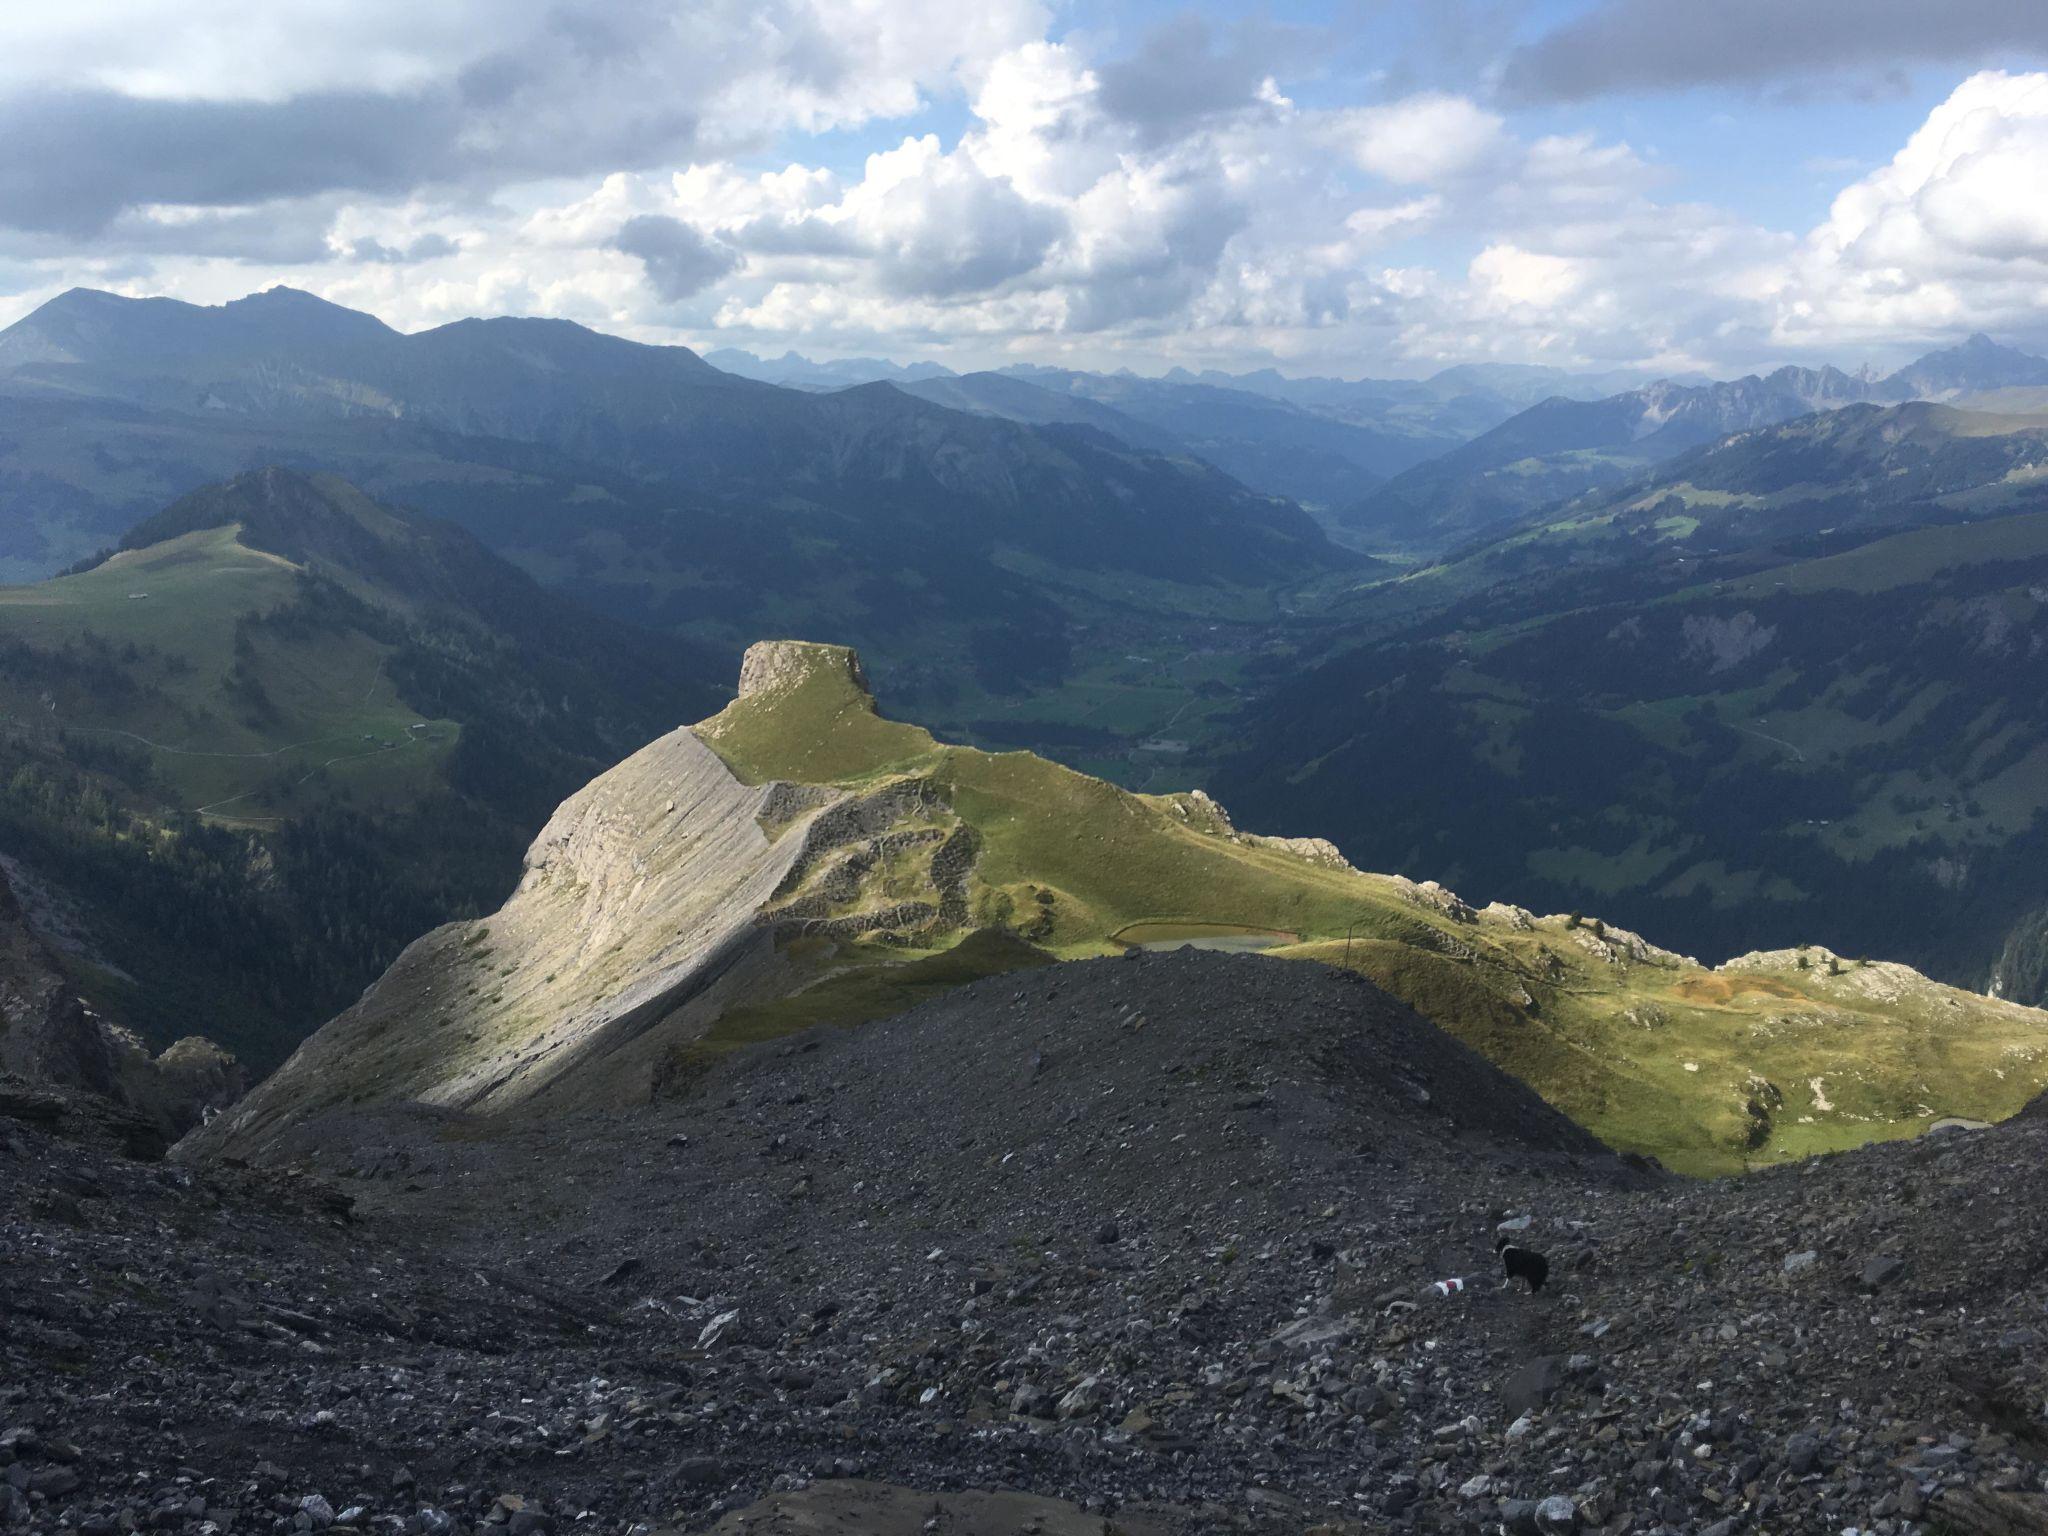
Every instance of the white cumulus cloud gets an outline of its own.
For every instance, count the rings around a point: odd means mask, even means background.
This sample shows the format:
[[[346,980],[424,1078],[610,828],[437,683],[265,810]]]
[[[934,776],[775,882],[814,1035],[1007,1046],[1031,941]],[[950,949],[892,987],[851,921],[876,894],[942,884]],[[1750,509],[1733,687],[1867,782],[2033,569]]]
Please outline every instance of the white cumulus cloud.
[[[1381,84],[1334,104],[1314,36],[1273,22],[1225,29],[1179,17],[1137,36],[1056,28],[1071,12],[1040,0],[620,0],[576,9],[552,0],[280,0],[257,11],[231,0],[107,0],[88,6],[14,8],[0,29],[0,323],[74,282],[216,302],[274,282],[296,283],[411,328],[491,311],[556,315],[653,340],[931,355],[970,368],[1022,357],[1098,366],[1285,364],[1355,374],[1490,359],[1723,371],[1792,358],[1852,363],[1982,327],[2017,341],[2048,339],[2048,74],[1983,72],[1964,79],[1888,162],[1850,182],[1812,230],[1768,229],[1737,211],[1673,197],[1679,167],[1547,108],[1539,130],[1482,93]],[[1634,0],[1604,0],[1599,14],[1635,14]],[[1553,80],[1546,100],[1586,93]]]
[[[1389,181],[1404,184],[1427,184],[1458,177],[1479,169],[1501,152],[1505,138],[1503,120],[1465,97],[1440,93],[1424,93],[1382,106],[1355,109],[1337,115],[1330,124],[1331,135],[1363,169]]]
[[[1895,333],[1927,334],[1960,328],[2039,330],[2048,295],[2048,74],[1988,72],[1972,75],[1941,103],[1889,163],[1839,193],[1826,220],[1810,234],[1779,295],[1778,332],[1790,342],[1825,337],[1880,340]]]

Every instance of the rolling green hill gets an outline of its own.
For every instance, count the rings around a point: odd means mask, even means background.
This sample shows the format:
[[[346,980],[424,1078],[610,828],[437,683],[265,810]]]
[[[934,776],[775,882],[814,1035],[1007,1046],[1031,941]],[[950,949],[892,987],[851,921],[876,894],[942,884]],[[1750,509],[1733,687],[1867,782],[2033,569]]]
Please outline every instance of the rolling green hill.
[[[1517,1075],[1611,1143],[1702,1173],[1917,1132],[1944,1114],[1990,1119],[2014,1113],[2048,1081],[2048,1014],[1944,988],[1901,965],[1845,959],[1821,948],[1754,953],[1712,970],[1597,921],[1467,904],[1439,886],[1358,872],[1328,845],[1246,835],[1206,795],[1136,795],[1034,756],[951,746],[878,712],[857,659],[842,648],[779,642],[750,649],[737,700],[711,719],[658,740],[566,801],[527,854],[525,879],[498,913],[423,936],[360,1002],[326,1026],[240,1108],[201,1138],[212,1150],[249,1151],[329,1108],[406,1099],[484,1114],[532,1115],[687,1091],[707,1062],[739,1045],[826,1023],[855,1024],[974,977],[1147,945],[1220,944],[1360,970]]]
[[[276,1061],[313,1020],[361,985],[418,928],[495,900],[512,879],[518,849],[564,791],[620,756],[657,724],[715,700],[702,655],[578,610],[543,591],[455,527],[383,508],[341,481],[269,469],[193,494],[137,527],[114,554],[74,574],[0,592],[0,840],[49,922],[78,932],[70,951],[91,1000],[156,1040],[203,1029],[260,1067]]]

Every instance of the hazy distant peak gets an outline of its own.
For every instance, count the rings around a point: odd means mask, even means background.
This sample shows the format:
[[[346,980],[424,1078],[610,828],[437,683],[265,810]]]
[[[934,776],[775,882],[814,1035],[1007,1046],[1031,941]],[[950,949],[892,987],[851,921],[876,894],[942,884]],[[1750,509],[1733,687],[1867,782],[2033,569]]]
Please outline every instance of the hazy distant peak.
[[[907,382],[956,377],[955,370],[933,361],[899,363],[886,358],[864,357],[837,359],[813,359],[790,348],[777,358],[766,358],[742,348],[720,347],[702,354],[705,361],[721,371],[753,380],[806,389],[840,390],[847,386],[877,381]]]
[[[2000,343],[1980,331],[1951,347],[1929,352],[1884,380],[1881,389],[1892,398],[1923,397],[1949,398],[1960,394],[2006,387],[2048,385],[2048,360]]]

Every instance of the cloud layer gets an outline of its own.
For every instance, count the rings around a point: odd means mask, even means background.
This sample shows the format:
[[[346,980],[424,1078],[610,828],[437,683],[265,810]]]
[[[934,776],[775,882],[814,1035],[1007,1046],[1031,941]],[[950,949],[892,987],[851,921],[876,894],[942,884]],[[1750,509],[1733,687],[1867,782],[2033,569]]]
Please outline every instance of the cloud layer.
[[[1591,130],[1534,131],[1513,103],[1739,78],[1762,25],[1813,72],[1905,56],[1970,58],[2047,33],[2039,6],[1958,0],[1940,30],[1887,0],[1859,0],[1855,39],[1809,25],[1836,0],[1789,7],[1610,0],[1498,62],[1499,92],[1383,85],[1348,103],[1321,74],[1331,37],[1265,22],[1221,27],[1186,15],[1133,38],[1054,33],[1036,0],[964,6],[932,0],[632,0],[572,11],[535,0],[359,1],[344,9],[285,0],[242,28],[228,0],[194,0],[142,47],[162,0],[107,0],[128,26],[93,28],[48,14],[0,25],[0,321],[73,282],[218,300],[279,280],[413,326],[491,311],[558,315],[654,339],[841,352],[928,353],[967,367],[1018,357],[1085,363],[1282,365],[1354,374],[1490,359],[1720,371],[1785,356],[1857,358],[1976,328],[2040,339],[2048,289],[2048,75],[1988,70],[1965,78],[1888,163],[1844,188],[1817,228],[1775,231],[1731,210],[1671,197],[1672,176],[1652,153]],[[330,46],[308,49],[302,29],[317,11]]]
[[[1868,89],[1914,64],[1969,65],[2013,53],[2048,57],[2048,9],[2035,0],[1601,0],[1589,12],[1513,52],[1506,61],[1502,83],[1508,98],[1526,101],[1575,101],[1611,93],[1793,81],[1806,87],[1847,82]]]

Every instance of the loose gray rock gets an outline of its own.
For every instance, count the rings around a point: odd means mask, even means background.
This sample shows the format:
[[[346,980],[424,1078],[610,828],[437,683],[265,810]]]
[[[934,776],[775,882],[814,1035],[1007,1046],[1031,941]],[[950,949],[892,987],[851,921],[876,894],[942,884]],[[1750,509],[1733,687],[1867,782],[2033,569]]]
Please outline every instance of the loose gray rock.
[[[1527,1362],[1516,1370],[1502,1387],[1500,1394],[1501,1403],[1509,1414],[1517,1417],[1545,1408],[1565,1385],[1565,1369],[1556,1356],[1542,1356]]]
[[[1965,1138],[1891,1144],[1722,1181],[1680,1181],[1606,1155],[1542,1104],[1363,984],[1292,961],[1152,955],[989,977],[890,1021],[734,1051],[657,1101],[589,1116],[553,1107],[491,1123],[418,1107],[338,1111],[266,1167],[140,1163],[84,1121],[16,1122],[24,1153],[0,1181],[0,1529],[17,1536],[334,1536],[547,1536],[775,1528],[771,1501],[831,1484],[821,1510],[929,1509],[952,1488],[1008,1488],[1044,1501],[1045,1536],[1097,1534],[1106,1514],[1131,1536],[1303,1530],[1344,1509],[1369,1530],[1537,1533],[1538,1493],[1570,1499],[1579,1531],[1640,1536],[1929,1529],[1955,1511],[2025,1509],[2039,1479],[2016,1427],[2048,1418],[2039,1288],[2019,1284],[2048,1249],[2048,1212],[2024,1195],[2048,1158],[2048,1108]],[[1536,1297],[1484,1283],[1405,1307],[1444,1275],[1491,1275],[1498,1213],[1539,1211],[1564,1285]],[[35,1210],[62,1170],[101,1189],[78,1227]],[[1784,1276],[1792,1246],[1850,1260],[1836,1285]],[[1854,1292],[1876,1255],[1906,1263],[1873,1304]],[[342,1511],[321,1534],[302,1502],[317,1488]],[[644,1262],[623,1284],[596,1283],[625,1254]],[[337,1182],[356,1198],[353,1224],[337,1226]],[[1942,1305],[1894,1306],[1906,1282]]]
[[[1874,1291],[1892,1283],[1904,1274],[1906,1267],[1904,1259],[1896,1255],[1881,1255],[1871,1259],[1863,1268],[1860,1278],[1864,1289]]]

